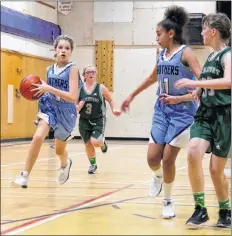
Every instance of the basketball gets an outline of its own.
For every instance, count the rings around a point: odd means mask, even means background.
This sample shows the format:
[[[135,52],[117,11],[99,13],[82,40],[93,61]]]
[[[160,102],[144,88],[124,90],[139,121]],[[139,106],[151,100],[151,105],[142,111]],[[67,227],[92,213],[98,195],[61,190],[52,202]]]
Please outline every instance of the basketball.
[[[30,75],[24,78],[23,79],[20,84],[20,87],[19,87],[21,95],[28,100],[33,101],[33,100],[37,100],[44,94],[37,96],[35,96],[35,95],[37,91],[32,91],[30,90],[36,88],[36,86],[31,85],[34,84],[41,84],[40,77],[36,75]]]

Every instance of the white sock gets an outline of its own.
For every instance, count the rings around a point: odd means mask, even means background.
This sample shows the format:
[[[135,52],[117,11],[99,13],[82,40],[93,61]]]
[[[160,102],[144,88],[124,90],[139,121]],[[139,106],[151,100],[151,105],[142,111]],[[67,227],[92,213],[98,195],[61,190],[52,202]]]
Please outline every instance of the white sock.
[[[28,177],[29,175],[29,173],[27,171],[23,171],[23,175],[24,177]]]
[[[154,175],[157,177],[162,177],[163,175],[163,171],[161,166],[160,168],[154,171]]]
[[[164,199],[167,200],[171,200],[172,196],[172,187],[174,183],[175,182],[169,183],[165,183],[164,181],[163,185],[164,193]]]

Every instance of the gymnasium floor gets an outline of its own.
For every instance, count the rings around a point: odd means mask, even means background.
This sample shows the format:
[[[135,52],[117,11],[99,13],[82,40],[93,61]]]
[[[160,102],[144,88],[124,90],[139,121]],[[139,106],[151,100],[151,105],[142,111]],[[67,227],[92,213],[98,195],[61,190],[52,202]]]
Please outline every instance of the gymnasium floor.
[[[68,145],[69,154],[73,161],[70,178],[64,185],[60,186],[55,183],[59,162],[55,156],[54,149],[50,148],[51,141],[46,141],[41,150],[39,158],[30,176],[29,187],[25,189],[12,187],[11,183],[23,168],[28,148],[28,142],[18,143],[3,143],[1,147],[1,235],[8,235],[124,235],[230,235],[232,230],[216,228],[218,206],[212,183],[208,173],[209,158],[207,154],[204,160],[206,202],[210,219],[206,224],[198,228],[189,228],[185,226],[185,222],[193,212],[193,200],[187,174],[186,150],[182,150],[176,163],[177,171],[173,194],[176,211],[176,217],[168,221],[161,218],[163,191],[159,197],[152,199],[147,197],[148,184],[151,178],[151,172],[146,162],[147,142],[129,141],[109,141],[109,148],[107,154],[102,154],[99,149],[97,153],[98,172],[94,175],[87,175],[89,164],[84,151],[84,146],[81,140],[71,140]]]

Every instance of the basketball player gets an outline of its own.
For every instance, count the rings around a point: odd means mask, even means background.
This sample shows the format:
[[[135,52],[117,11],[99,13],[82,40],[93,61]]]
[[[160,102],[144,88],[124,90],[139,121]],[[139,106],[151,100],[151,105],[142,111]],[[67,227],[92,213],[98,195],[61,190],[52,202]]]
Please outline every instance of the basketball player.
[[[83,84],[79,71],[78,72],[78,85],[79,91],[80,89],[83,85]],[[35,120],[34,119],[34,124],[37,126],[39,122],[39,119]],[[55,148],[55,143],[53,144],[52,145],[51,143],[50,148]],[[52,128],[51,127],[50,132],[54,132]],[[56,54],[55,57],[56,59]]]
[[[157,81],[159,85],[157,93],[158,97],[154,107],[154,112],[147,156],[148,165],[152,169],[153,173],[152,181],[149,187],[149,196],[154,197],[158,196],[162,189],[162,184],[164,189],[164,195],[162,217],[168,219],[176,216],[172,199],[172,188],[175,177],[175,161],[181,148],[187,145],[189,137],[189,129],[193,122],[195,113],[197,109],[197,103],[188,91],[187,89],[177,90],[174,86],[175,82],[184,77],[194,81],[200,74],[201,68],[197,59],[190,48],[186,46],[182,35],[184,27],[188,20],[188,15],[184,8],[176,6],[172,6],[165,10],[164,19],[157,24],[156,33],[156,38],[157,42],[163,49],[158,57],[157,64],[152,72],[137,89],[135,89],[129,97],[123,102],[121,108],[125,112],[134,98],[136,96],[149,87]]]
[[[95,67],[91,66],[86,66],[83,71],[84,80],[84,84],[80,90],[78,108],[80,116],[79,121],[79,131],[82,138],[85,144],[86,149],[86,153],[90,163],[90,167],[88,171],[89,174],[95,174],[97,169],[95,148],[100,147],[103,153],[107,152],[108,147],[105,140],[104,134],[106,122],[106,105],[105,100],[108,102],[111,108],[112,112],[115,116],[120,116],[121,111],[116,111],[114,107],[115,107],[113,99],[108,89],[104,85],[97,83],[97,72]]]
[[[19,176],[15,180],[13,184],[26,188],[28,184],[29,176],[37,158],[42,144],[51,127],[54,131],[56,155],[59,157],[61,165],[58,174],[57,183],[64,184],[68,179],[72,161],[68,156],[66,149],[67,141],[72,138],[72,132],[76,124],[77,114],[75,102],[76,103],[78,95],[78,70],[74,64],[69,61],[74,45],[73,39],[66,35],[59,35],[54,43],[54,47],[57,57],[57,63],[49,67],[47,71],[47,83],[41,80],[42,84],[34,84],[37,88],[30,90],[33,91],[37,91],[36,95],[44,94],[39,101],[39,111],[38,115],[39,123],[30,146],[24,169]]]
[[[224,170],[231,145],[231,48],[227,46],[229,40],[231,35],[231,23],[229,19],[225,14],[219,13],[215,14],[210,14],[203,18],[203,28],[202,33],[204,45],[212,47],[213,51],[209,56],[205,63],[200,76],[200,81],[191,81],[187,79],[180,80],[176,84],[176,88],[197,88],[200,98],[200,106],[196,113],[194,125],[191,128],[191,137],[188,149],[188,164],[189,176],[195,202],[195,211],[185,224],[189,225],[198,225],[205,222],[209,219],[205,205],[204,196],[204,179],[202,165],[202,160],[205,152],[212,152],[210,160],[210,173],[215,189],[219,206],[219,218],[216,224],[220,227],[231,227],[231,208],[229,198],[229,191],[228,182],[224,174]]]

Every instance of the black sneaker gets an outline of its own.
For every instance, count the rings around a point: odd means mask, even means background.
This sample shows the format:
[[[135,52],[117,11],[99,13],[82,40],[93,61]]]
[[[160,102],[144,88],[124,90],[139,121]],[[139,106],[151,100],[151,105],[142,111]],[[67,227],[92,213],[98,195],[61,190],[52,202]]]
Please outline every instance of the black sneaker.
[[[218,227],[231,227],[231,210],[229,209],[220,209],[219,212],[219,218],[217,224]]]
[[[104,153],[106,153],[108,149],[108,147],[106,141],[104,141],[104,145],[101,147],[101,151]]]
[[[97,169],[97,165],[91,165],[89,168],[88,173],[91,174],[95,174]]]
[[[207,221],[208,219],[209,221],[208,212],[207,214],[207,209],[205,208],[199,207],[201,206],[197,206],[196,205],[195,210],[192,216],[187,220],[186,225],[199,225]]]

